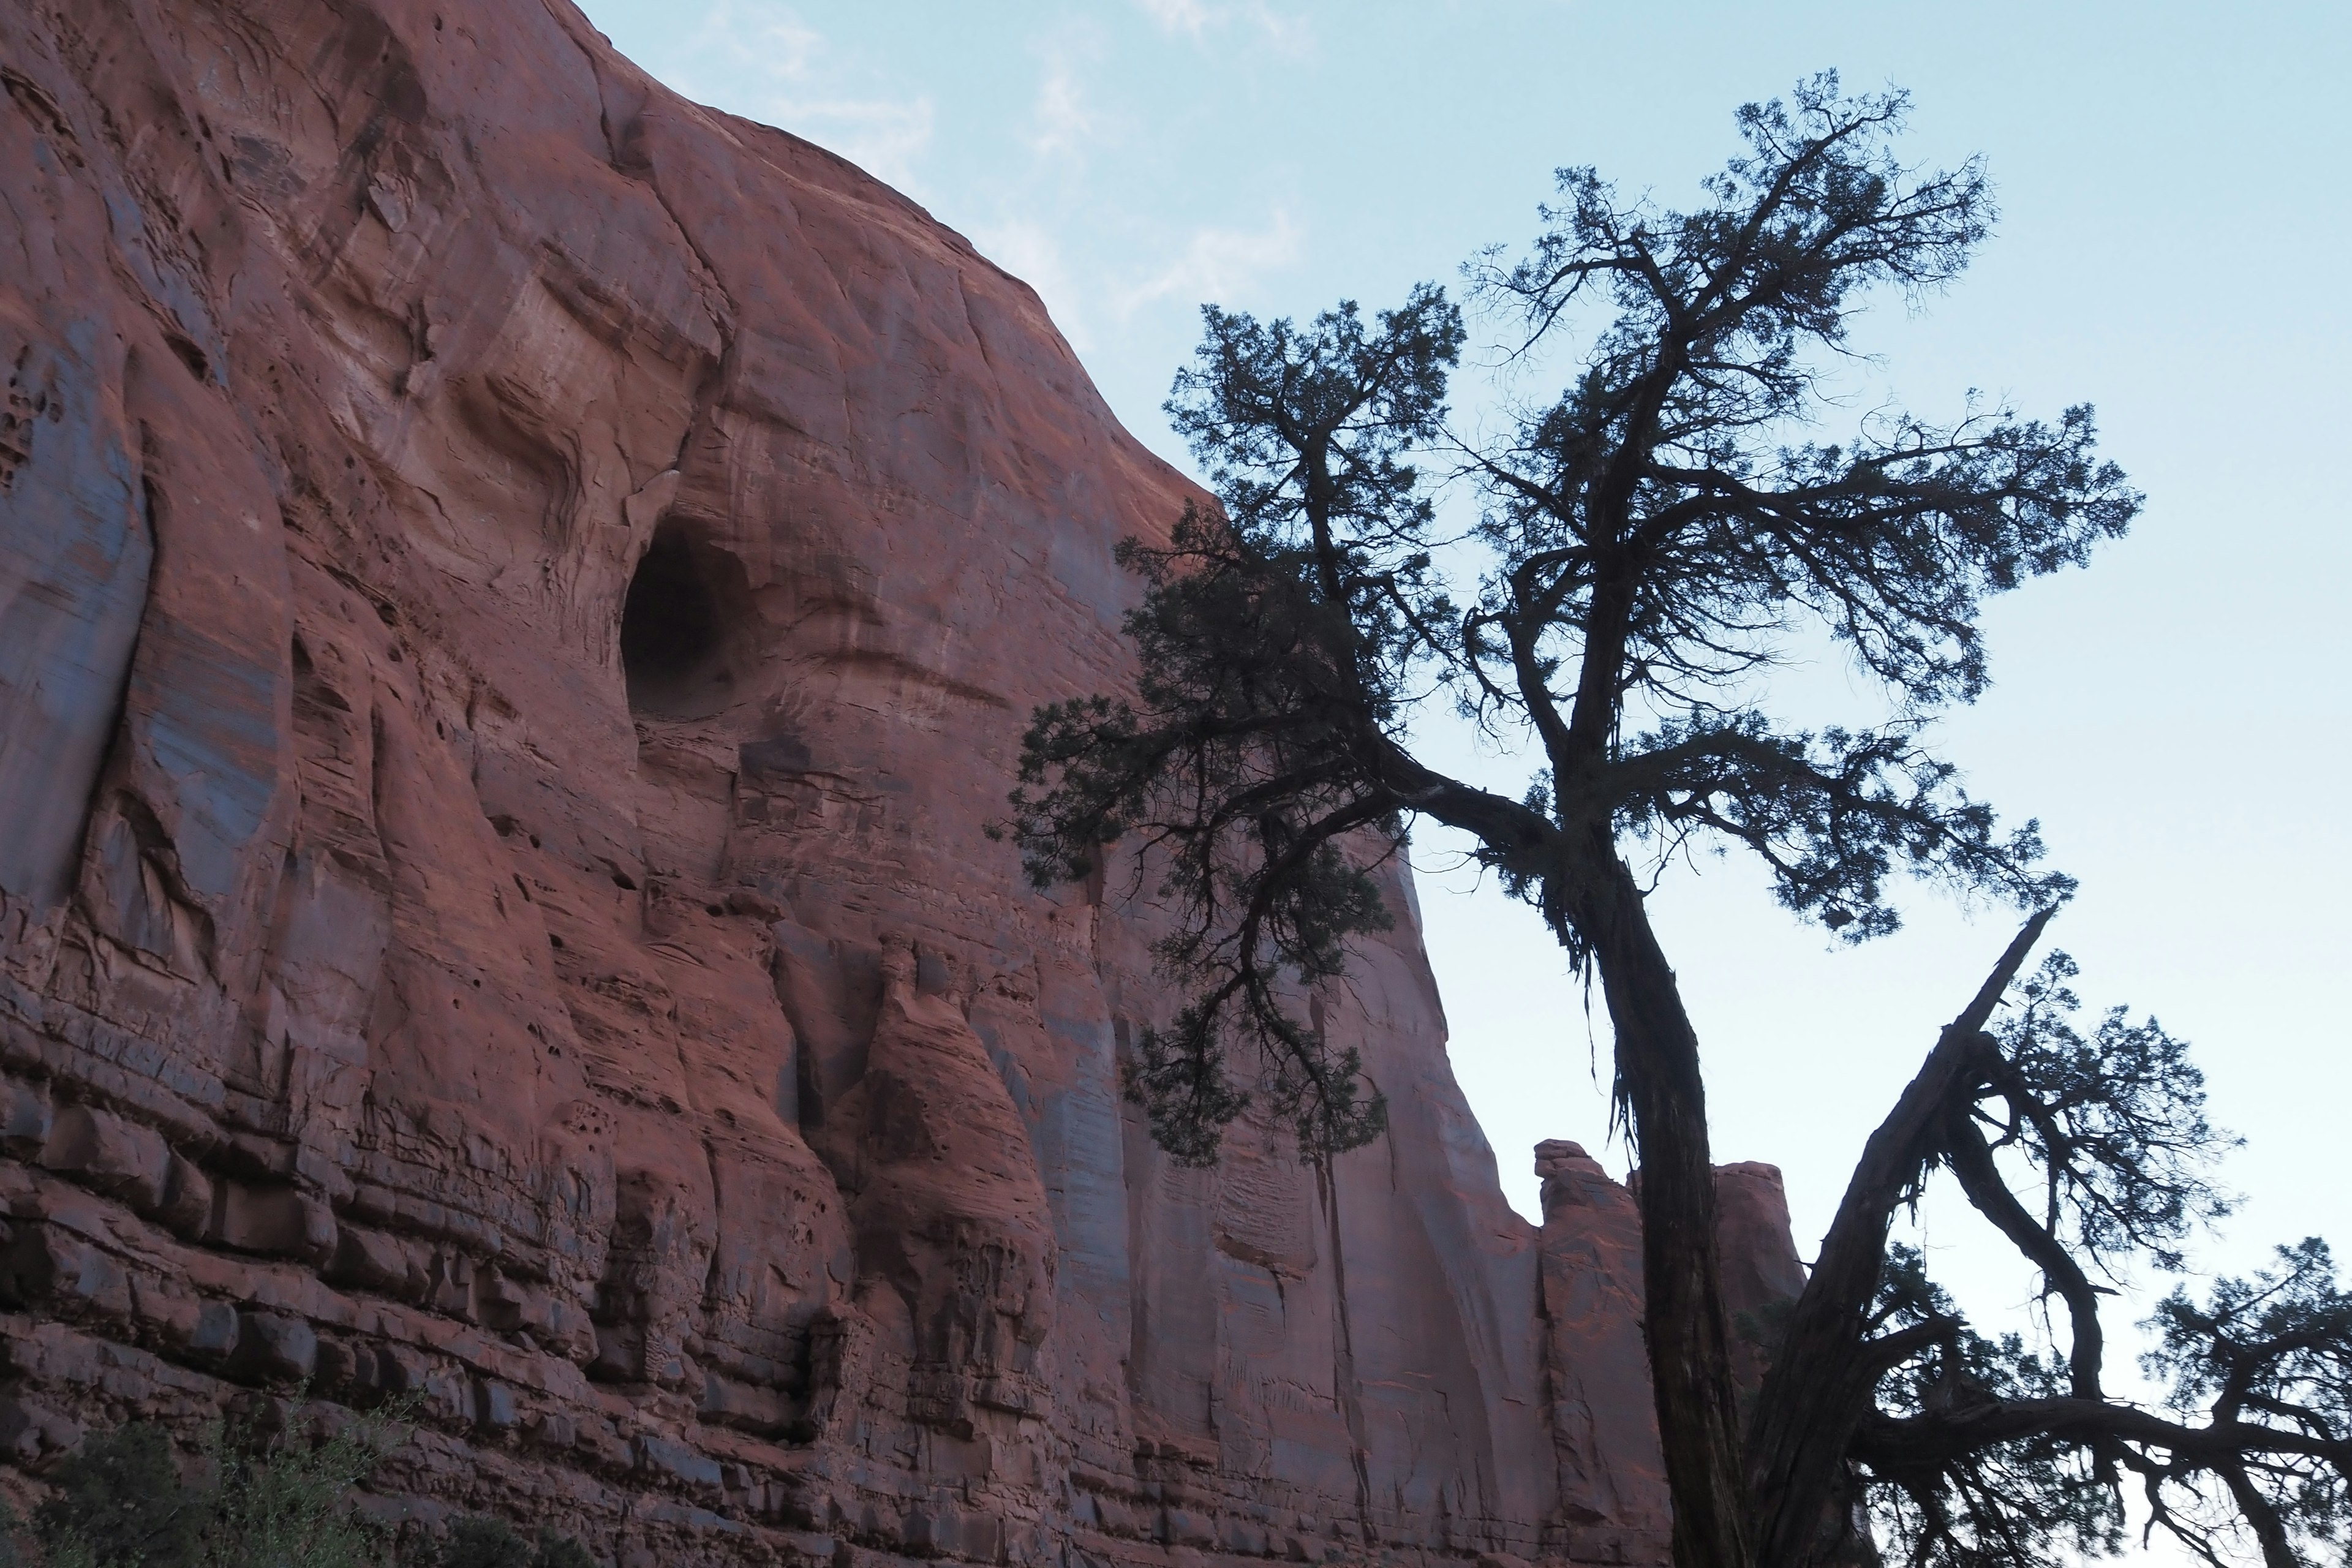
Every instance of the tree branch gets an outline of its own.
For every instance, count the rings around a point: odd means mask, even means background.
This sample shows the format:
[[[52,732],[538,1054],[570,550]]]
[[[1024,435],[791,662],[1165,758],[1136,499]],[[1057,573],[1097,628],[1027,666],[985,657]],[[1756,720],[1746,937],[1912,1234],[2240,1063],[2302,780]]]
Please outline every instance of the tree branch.
[[[1858,1379],[1857,1359],[1885,1260],[1893,1213],[1912,1194],[1936,1150],[1939,1123],[1950,1107],[1969,1098],[1994,1047],[1983,1027],[2056,910],[2036,912],[2012,940],[1975,995],[1948,1026],[1892,1110],[1868,1141],[1765,1378],[1748,1442],[1750,1490],[1766,1512],[1759,1536],[1759,1561],[1766,1564],[1800,1563],[1816,1532],[1875,1379]]]

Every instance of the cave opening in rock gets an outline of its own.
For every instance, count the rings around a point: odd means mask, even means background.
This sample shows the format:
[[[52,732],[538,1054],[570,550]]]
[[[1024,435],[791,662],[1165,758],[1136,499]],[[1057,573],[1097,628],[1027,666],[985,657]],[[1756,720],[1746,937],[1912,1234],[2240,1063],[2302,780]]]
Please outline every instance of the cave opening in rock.
[[[750,599],[743,567],[731,554],[693,538],[683,529],[667,524],[658,531],[635,570],[624,602],[620,631],[620,652],[630,707],[640,713],[667,718],[704,717],[726,708],[733,698],[734,675],[730,665]]]

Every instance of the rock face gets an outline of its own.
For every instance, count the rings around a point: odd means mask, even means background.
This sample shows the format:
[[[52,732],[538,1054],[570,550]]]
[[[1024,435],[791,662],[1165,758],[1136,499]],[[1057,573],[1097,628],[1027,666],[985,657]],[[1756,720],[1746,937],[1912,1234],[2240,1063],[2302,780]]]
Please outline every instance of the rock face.
[[[1165,529],[1190,491],[1118,427],[1032,294],[889,189],[791,135],[685,104],[619,58],[562,0],[23,0],[0,26],[0,1459],[33,1472],[96,1421],[198,1418],[236,1400],[421,1398],[416,1434],[378,1481],[392,1517],[488,1508],[560,1523],[621,1563],[1229,1563],[1247,1560],[1662,1562],[1664,1500],[1640,1361],[1632,1208],[1580,1150],[1548,1144],[1545,1227],[1514,1216],[1444,1059],[1443,1018],[1402,881],[1397,931],[1322,1007],[1391,1100],[1391,1137],[1318,1173],[1255,1126],[1212,1173],[1169,1168],[1117,1089],[1125,1042],[1172,1005],[1150,966],[1150,902],[1101,888],[1041,898],[986,837],[1030,706],[1126,679],[1116,539]],[[1775,1181],[1751,1177],[1765,1237],[1760,1289],[1786,1242]]]

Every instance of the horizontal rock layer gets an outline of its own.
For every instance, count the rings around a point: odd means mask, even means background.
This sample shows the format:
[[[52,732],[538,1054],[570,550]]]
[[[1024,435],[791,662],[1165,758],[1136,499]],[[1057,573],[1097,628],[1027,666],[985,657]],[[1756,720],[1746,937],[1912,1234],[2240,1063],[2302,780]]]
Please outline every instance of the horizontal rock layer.
[[[1149,879],[1039,897],[987,837],[1031,705],[1127,681],[1117,538],[1163,531],[1192,491],[1118,428],[1033,295],[899,195],[791,135],[684,103],[622,59],[561,0],[25,0],[0,18],[0,1332],[7,1355],[0,1459],[35,1474],[91,1424],[310,1395],[350,1406],[411,1394],[419,1418],[372,1503],[394,1518],[489,1509],[560,1524],[621,1563],[1660,1562],[1664,1503],[1638,1339],[1638,1254],[1628,1201],[1573,1145],[1546,1145],[1547,1225],[1514,1216],[1445,1061],[1443,1017],[1402,879],[1397,930],[1317,1007],[1391,1098],[1390,1137],[1318,1173],[1255,1124],[1213,1173],[1171,1169],[1118,1093],[1121,1050],[1174,1002],[1151,972]],[[1791,1278],[1776,1177],[1748,1172],[1738,1244],[1768,1293]]]

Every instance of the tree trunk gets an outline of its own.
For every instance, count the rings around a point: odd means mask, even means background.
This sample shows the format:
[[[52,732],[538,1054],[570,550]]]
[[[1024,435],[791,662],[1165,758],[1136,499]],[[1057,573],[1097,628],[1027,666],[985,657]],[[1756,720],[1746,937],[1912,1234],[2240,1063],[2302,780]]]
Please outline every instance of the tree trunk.
[[[1673,1507],[1673,1542],[1675,1568],[1748,1568],[1750,1560],[1737,1398],[1731,1373],[1717,1257],[1714,1173],[1696,1034],[1633,877],[1610,846],[1601,850],[1598,864],[1564,902],[1599,966],[1614,1033],[1617,1080],[1629,1110],[1639,1163],[1645,1290],[1644,1321],[1654,1398]]]

